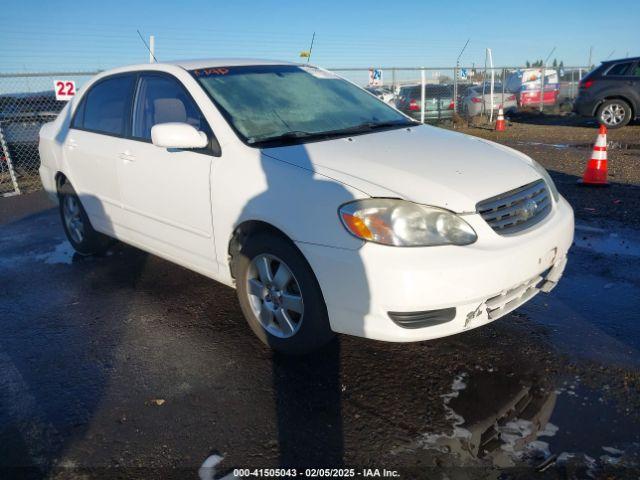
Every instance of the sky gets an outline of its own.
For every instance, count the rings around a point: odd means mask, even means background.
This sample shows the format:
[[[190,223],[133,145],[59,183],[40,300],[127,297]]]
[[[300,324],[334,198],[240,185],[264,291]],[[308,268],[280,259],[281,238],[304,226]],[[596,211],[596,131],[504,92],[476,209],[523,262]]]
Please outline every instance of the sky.
[[[364,1],[334,0],[310,2],[302,0],[260,1],[233,0],[227,1],[110,0],[73,2],[21,0],[3,0],[0,36],[0,72],[88,71],[148,61],[148,53],[136,30],[146,38],[155,35],[156,57],[160,60],[215,57],[249,57],[299,61],[299,51],[308,50],[312,35],[316,33],[311,62],[324,67],[451,67],[468,38],[470,43],[460,59],[463,66],[484,65],[486,48],[492,48],[495,66],[515,66],[546,57],[555,46],[553,56],[566,65],[586,66],[593,46],[592,63],[606,59],[640,55],[640,0],[594,1],[590,0],[480,1]]]

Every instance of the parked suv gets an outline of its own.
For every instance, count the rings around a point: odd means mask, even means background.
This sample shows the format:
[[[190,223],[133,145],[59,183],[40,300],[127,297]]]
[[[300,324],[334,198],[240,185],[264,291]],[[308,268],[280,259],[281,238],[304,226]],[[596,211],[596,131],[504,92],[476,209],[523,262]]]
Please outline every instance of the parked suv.
[[[640,118],[640,57],[605,61],[581,80],[579,88],[579,92],[574,104],[574,111],[584,116],[594,117],[609,128],[619,128],[625,126],[634,118]]]
[[[52,123],[44,125],[40,133],[41,177],[45,190],[58,202],[63,227],[71,244],[82,256],[104,252],[115,238],[236,288],[240,306],[254,334],[276,351],[305,353],[328,342],[336,332],[395,342],[419,341],[454,334],[495,321],[541,292],[549,292],[561,277],[573,236],[573,211],[544,169],[528,156],[490,141],[419,124],[353,84],[326,70],[306,65],[252,60],[208,60],[130,66],[98,74]]]

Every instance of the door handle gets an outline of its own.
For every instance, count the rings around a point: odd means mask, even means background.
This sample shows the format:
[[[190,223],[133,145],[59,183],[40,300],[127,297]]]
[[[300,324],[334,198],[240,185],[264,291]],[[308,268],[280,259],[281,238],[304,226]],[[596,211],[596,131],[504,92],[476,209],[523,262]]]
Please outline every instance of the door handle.
[[[119,154],[119,158],[125,161],[126,162],[133,162],[135,159],[135,155],[132,155],[129,150],[122,152]]]

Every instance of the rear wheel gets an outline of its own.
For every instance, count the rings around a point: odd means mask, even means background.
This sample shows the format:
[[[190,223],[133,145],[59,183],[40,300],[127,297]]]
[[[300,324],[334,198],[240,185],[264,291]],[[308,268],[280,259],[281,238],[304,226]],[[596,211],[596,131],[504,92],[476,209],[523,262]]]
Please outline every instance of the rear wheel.
[[[306,260],[296,247],[287,239],[272,233],[258,233],[245,238],[242,245],[232,258],[234,272],[236,277],[237,293],[242,311],[251,328],[261,341],[275,350],[289,354],[301,354],[310,352],[328,343],[335,335],[330,329],[326,308],[318,282]]]
[[[597,109],[597,118],[600,123],[605,125],[607,128],[612,129],[620,128],[626,125],[630,122],[632,114],[631,108],[629,104],[623,100],[617,99],[610,99],[612,100],[607,100]]]
[[[94,230],[82,205],[79,198],[70,183],[66,182],[58,187],[59,208],[61,219],[66,236],[76,252],[82,255],[102,254],[115,242],[115,240]]]

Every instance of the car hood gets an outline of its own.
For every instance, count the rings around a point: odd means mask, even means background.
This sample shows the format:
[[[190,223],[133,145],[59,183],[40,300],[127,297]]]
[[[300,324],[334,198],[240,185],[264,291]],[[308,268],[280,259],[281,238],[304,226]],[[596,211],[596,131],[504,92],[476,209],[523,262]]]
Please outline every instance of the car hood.
[[[525,155],[507,147],[478,138],[430,126],[417,126],[318,142],[264,149],[263,154],[281,161],[314,171],[357,189],[372,197],[389,197],[400,198],[422,204],[445,208],[459,213],[475,211],[478,202],[542,178],[533,168],[531,159]]]

